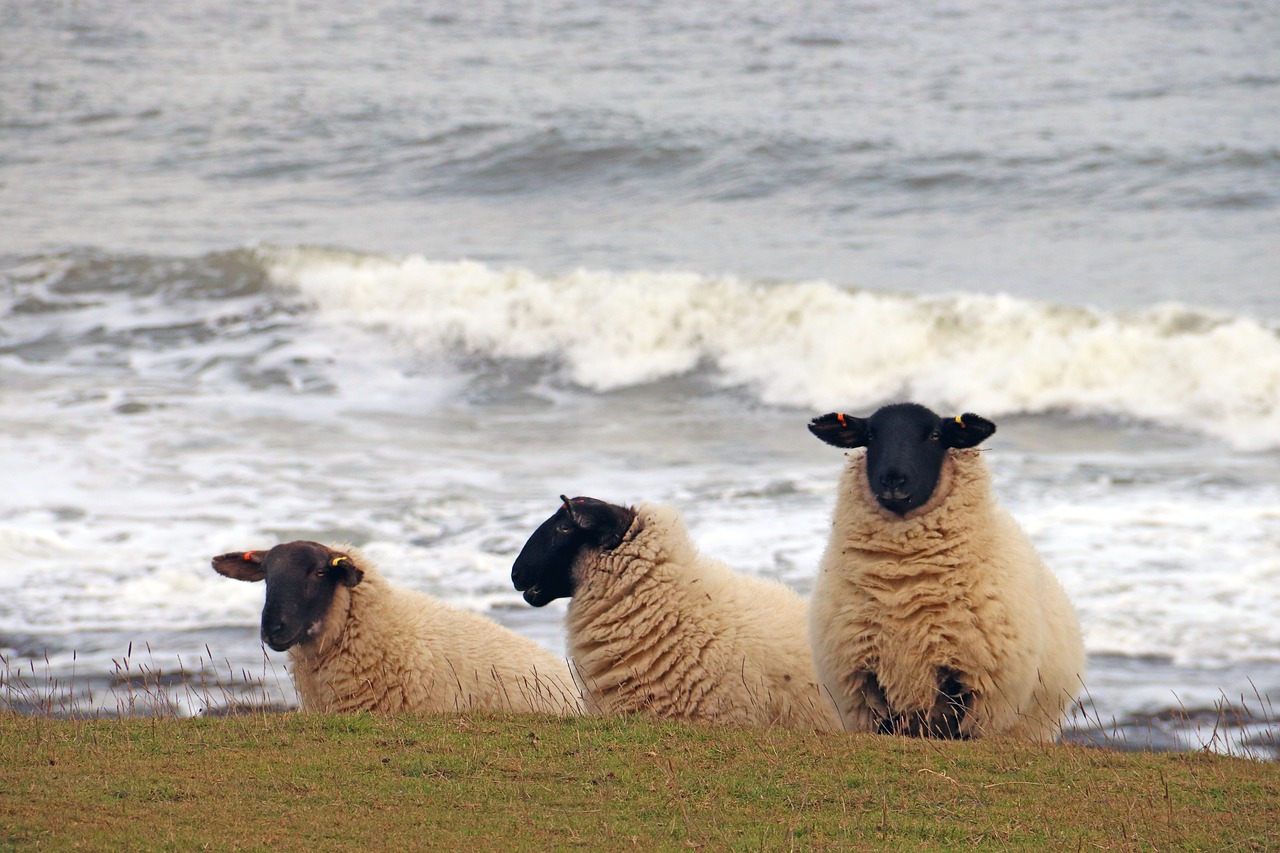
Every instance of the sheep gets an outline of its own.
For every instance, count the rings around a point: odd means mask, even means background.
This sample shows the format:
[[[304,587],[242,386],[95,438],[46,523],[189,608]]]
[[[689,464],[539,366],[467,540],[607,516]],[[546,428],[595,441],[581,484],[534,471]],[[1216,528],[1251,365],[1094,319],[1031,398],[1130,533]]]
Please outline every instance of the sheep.
[[[213,558],[212,567],[224,576],[243,581],[267,581],[261,621],[261,638],[273,651],[287,651],[302,710],[329,712],[434,712],[493,711],[572,714],[581,710],[581,699],[566,663],[537,644],[478,615],[452,609],[428,595],[390,586],[366,556],[346,546],[329,547],[312,541],[295,541],[265,550],[227,553]]]
[[[914,402],[882,407],[868,419],[833,413],[813,419],[808,429],[821,440],[838,447],[867,449],[851,454],[840,481],[832,528],[811,599],[810,636],[818,676],[834,697],[846,730],[959,738],[1002,734],[1045,743],[1060,733],[1062,719],[1083,682],[1084,652],[1078,621],[1068,597],[1013,518],[994,502],[989,472],[976,446],[995,432],[994,423],[969,412],[949,420]]]
[[[839,731],[840,723],[833,704],[819,686],[805,635],[806,605],[796,592],[777,582],[740,576],[721,563],[700,556],[674,508],[645,504],[628,508],[587,497],[561,498],[562,506],[531,535],[512,566],[512,582],[531,606],[540,607],[560,597],[571,598],[566,618],[568,652],[589,712],[607,716],[644,711],[662,719]]]

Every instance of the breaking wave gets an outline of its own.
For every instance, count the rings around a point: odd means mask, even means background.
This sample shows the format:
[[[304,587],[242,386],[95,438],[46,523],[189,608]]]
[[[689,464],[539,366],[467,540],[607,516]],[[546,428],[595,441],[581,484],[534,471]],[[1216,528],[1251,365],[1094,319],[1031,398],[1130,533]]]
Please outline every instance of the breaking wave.
[[[910,295],[846,289],[821,281],[769,283],[687,273],[578,271],[549,277],[521,269],[498,269],[475,262],[440,262],[419,257],[391,258],[317,249],[266,249],[258,252],[274,283],[299,290],[328,322],[356,324],[421,353],[551,361],[569,381],[589,390],[609,391],[708,369],[721,386],[746,389],[764,404],[861,411],[893,399],[911,398],[944,408],[974,410],[991,416],[1049,413],[1133,419],[1215,435],[1243,450],[1280,447],[1280,329],[1252,317],[1162,303],[1138,311],[1112,312],[1024,300],[1002,295]]]

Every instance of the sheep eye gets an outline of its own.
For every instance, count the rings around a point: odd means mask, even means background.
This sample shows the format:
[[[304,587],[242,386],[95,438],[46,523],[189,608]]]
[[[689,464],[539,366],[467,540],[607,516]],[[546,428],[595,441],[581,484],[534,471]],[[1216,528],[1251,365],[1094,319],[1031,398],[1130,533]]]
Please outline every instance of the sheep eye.
[[[562,523],[556,526],[557,533],[568,534],[573,532],[573,526],[567,523]]]
[[[939,441],[941,436],[940,430],[935,429],[929,434],[929,439],[933,441]]]

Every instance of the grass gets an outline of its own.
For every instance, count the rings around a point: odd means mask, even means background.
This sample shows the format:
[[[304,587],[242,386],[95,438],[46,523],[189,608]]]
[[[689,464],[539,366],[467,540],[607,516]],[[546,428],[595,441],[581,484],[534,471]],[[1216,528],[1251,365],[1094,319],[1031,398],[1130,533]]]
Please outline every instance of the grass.
[[[1268,698],[1255,696],[1259,712],[1242,699],[1205,712],[1214,729],[1203,752],[1125,752],[1095,746],[1134,746],[1096,721],[1088,731],[1094,746],[1033,746],[1000,740],[964,743],[659,723],[642,718],[614,719],[412,715],[388,717],[285,714],[270,676],[214,664],[213,654],[167,672],[131,647],[112,671],[106,694],[95,697],[70,678],[63,684],[29,660],[22,670],[0,657],[0,849],[259,850],[337,849],[612,850],[1041,850],[1280,850],[1280,763],[1240,758],[1274,754],[1274,727],[1268,726],[1256,748],[1217,756],[1218,727],[1275,717]]]
[[[0,713],[0,849],[261,850],[343,849],[596,850],[849,850],[1061,849],[1066,850],[1280,850],[1280,765],[1203,753],[1126,753],[1070,746],[1033,746],[996,739],[963,743],[660,723],[642,718],[617,719],[464,716],[350,716],[254,713],[220,718],[65,719]]]

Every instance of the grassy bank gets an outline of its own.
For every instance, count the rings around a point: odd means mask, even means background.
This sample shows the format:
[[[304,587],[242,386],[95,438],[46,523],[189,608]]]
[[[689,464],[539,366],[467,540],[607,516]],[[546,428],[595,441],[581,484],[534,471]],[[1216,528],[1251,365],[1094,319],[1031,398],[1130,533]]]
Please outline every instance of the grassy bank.
[[[1204,849],[1266,850],[1280,846],[1280,765],[1204,754],[1124,753],[1076,747],[1035,747],[1007,742],[945,743],[889,737],[826,735],[653,723],[645,720],[257,715],[216,719],[53,720],[43,717],[0,715],[0,848],[103,849],[636,849]]]

